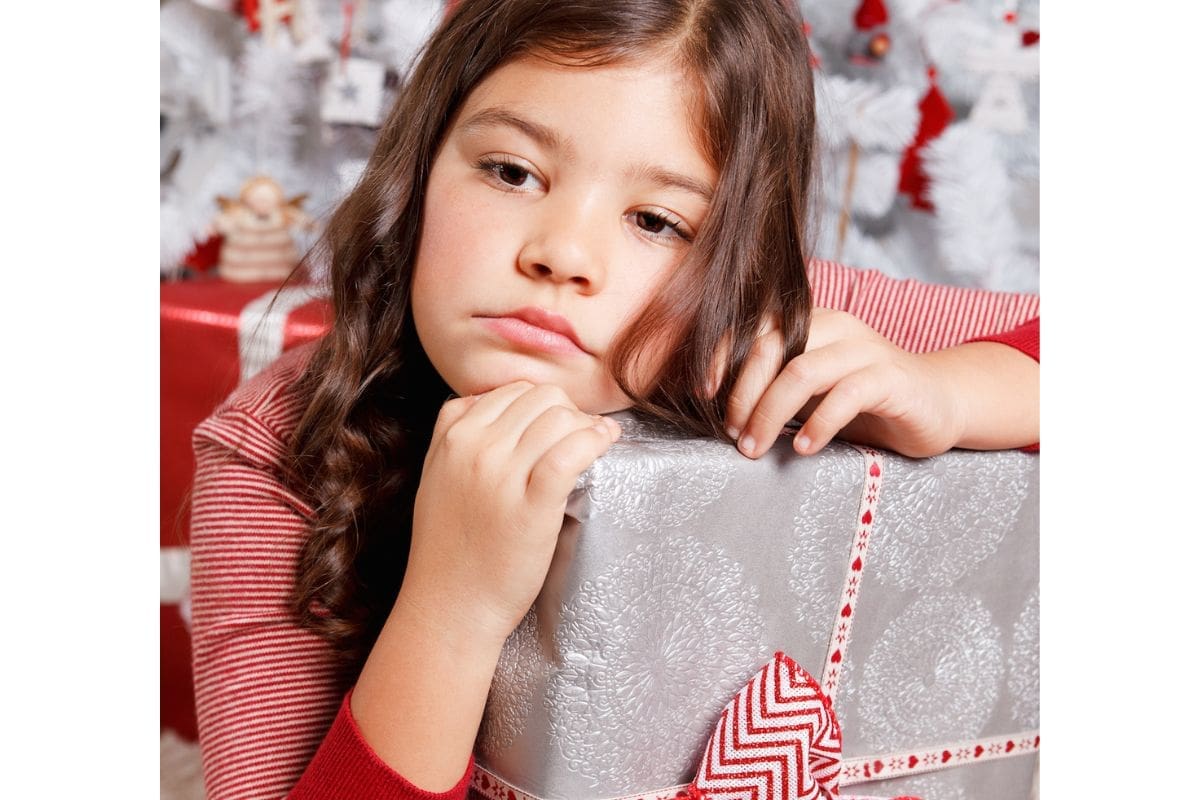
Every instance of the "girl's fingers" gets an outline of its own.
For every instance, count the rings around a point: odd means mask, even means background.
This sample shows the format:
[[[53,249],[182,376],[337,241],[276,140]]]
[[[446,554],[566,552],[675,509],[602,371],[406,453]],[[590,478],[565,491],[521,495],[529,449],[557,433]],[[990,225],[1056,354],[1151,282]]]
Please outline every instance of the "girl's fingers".
[[[446,401],[440,410],[435,423],[435,432],[441,432],[457,422],[474,404],[477,400],[478,396],[473,395],[465,397],[455,397]]]
[[[553,384],[539,384],[532,387],[511,401],[488,426],[484,434],[509,451],[514,450],[530,425],[550,409],[560,409],[557,414],[564,419],[579,420],[579,424],[590,424],[590,416],[579,410],[561,387]]]
[[[739,440],[738,447],[745,456],[756,458],[772,446],[783,428],[815,396],[827,392],[848,374],[860,369],[869,363],[869,354],[851,343],[841,342],[807,352],[791,360],[761,395]]]
[[[521,475],[522,485],[528,482],[528,478],[538,460],[556,444],[575,431],[586,429],[598,423],[609,425],[609,432],[620,430],[615,422],[604,423],[605,417],[588,415],[580,411],[573,411],[562,406],[552,406],[544,409],[521,433],[511,453],[512,473]]]
[[[477,397],[467,410],[459,419],[460,424],[468,425],[476,432],[493,423],[515,400],[534,388],[534,384],[528,381],[520,380],[496,388]]]
[[[526,492],[529,501],[542,506],[559,507],[563,506],[579,475],[610,447],[617,437],[610,425],[602,420],[593,425],[570,433],[549,448],[534,464]]]
[[[880,381],[873,378],[869,368],[854,372],[837,382],[816,406],[793,440],[793,447],[799,454],[810,454],[818,451],[862,413],[871,411],[885,399],[886,389]]]
[[[727,407],[726,423],[729,436],[736,439],[743,434],[761,397],[779,374],[783,355],[783,344],[781,334],[773,329],[757,338],[749,356],[736,380],[730,395]]]

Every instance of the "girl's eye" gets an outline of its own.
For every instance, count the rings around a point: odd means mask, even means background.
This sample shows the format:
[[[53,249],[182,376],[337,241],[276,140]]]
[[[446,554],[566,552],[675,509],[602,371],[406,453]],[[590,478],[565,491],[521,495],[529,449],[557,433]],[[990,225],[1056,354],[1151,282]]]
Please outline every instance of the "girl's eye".
[[[672,215],[651,211],[642,210],[633,212],[635,225],[651,238],[669,242],[674,241],[691,242],[693,237],[682,220]]]
[[[530,170],[514,161],[492,157],[485,157],[476,164],[477,168],[486,173],[493,183],[507,191],[528,191],[533,189],[535,184],[540,182]]]

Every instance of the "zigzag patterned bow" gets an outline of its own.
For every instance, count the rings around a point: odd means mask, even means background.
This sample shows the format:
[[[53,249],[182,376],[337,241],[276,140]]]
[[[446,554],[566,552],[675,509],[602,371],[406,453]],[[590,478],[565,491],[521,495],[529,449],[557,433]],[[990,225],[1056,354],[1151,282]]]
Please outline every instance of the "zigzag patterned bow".
[[[838,797],[841,768],[841,731],[831,704],[817,681],[784,652],[776,652],[772,661],[762,668],[723,709],[687,795],[694,800],[821,800]]]

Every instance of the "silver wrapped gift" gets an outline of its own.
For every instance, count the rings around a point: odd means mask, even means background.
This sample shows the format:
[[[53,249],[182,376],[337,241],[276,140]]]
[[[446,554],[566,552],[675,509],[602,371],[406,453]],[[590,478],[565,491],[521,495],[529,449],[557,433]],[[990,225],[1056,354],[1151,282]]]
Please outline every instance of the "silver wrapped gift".
[[[583,800],[635,796],[664,797],[691,781],[721,709],[776,651],[783,651],[820,680],[843,727],[843,795],[916,795],[928,800],[1026,800],[1030,794],[1038,745],[1038,457],[1024,452],[955,451],[921,461],[835,442],[815,456],[797,457],[785,436],[760,460],[748,460],[726,443],[688,437],[624,412],[622,438],[580,478],[543,592],[503,648],[477,743],[474,791],[485,796]]]

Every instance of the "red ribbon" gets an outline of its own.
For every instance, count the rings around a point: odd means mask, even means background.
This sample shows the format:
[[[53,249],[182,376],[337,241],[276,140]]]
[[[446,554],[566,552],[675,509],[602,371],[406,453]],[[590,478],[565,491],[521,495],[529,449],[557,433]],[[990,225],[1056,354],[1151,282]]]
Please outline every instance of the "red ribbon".
[[[838,797],[841,768],[841,730],[830,701],[816,679],[783,652],[776,652],[772,661],[755,674],[722,711],[703,756],[696,777],[681,796],[693,800],[743,800],[749,796],[761,800],[825,800]]]
[[[340,42],[340,58],[343,65],[350,56],[351,50],[351,40],[356,3],[351,0],[342,3],[342,10],[344,18],[344,23],[342,36]]]

